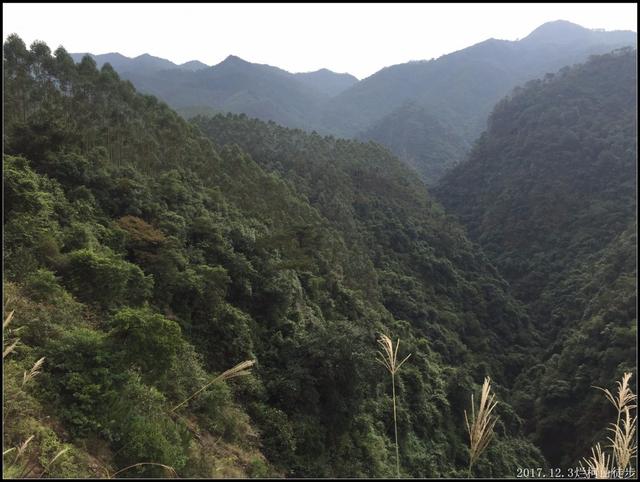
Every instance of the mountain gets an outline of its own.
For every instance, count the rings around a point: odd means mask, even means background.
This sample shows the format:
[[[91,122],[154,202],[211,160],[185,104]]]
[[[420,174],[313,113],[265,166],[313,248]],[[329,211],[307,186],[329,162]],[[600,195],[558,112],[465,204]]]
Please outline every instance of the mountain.
[[[293,74],[301,81],[319,91],[331,97],[337,95],[358,82],[358,79],[350,74],[346,73],[336,73],[326,69],[321,69],[313,72],[301,73]]]
[[[199,114],[222,112],[244,113],[262,119],[275,121],[286,126],[301,127],[311,130],[317,127],[321,105],[331,96],[337,95],[358,80],[349,74],[337,74],[325,68],[314,72],[293,74],[273,66],[251,63],[231,54],[222,62],[212,67],[196,60],[177,65],[167,60],[145,54],[135,58],[129,58],[117,53],[99,55],[90,55],[100,67],[108,62],[124,78],[133,82],[140,91],[162,98],[171,106],[187,117]],[[72,58],[78,63],[85,54],[71,54]]]
[[[516,297],[526,304],[533,321],[548,342],[541,363],[524,372],[519,379],[520,393],[538,394],[522,398],[522,407],[535,415],[528,425],[552,466],[570,466],[589,450],[592,441],[604,428],[600,394],[590,386],[604,386],[626,369],[634,371],[636,315],[635,299],[636,259],[637,131],[637,72],[636,49],[624,49],[591,58],[588,62],[527,83],[498,104],[489,119],[488,128],[475,145],[469,159],[452,169],[434,189],[438,199],[466,225],[471,238],[478,242],[510,284]]]
[[[581,45],[590,44],[594,45],[612,43],[624,44],[634,39],[634,32],[626,31],[606,31],[599,29],[587,29],[580,26],[564,20],[559,20],[548,22],[537,28],[521,41],[525,43],[539,43],[555,45],[576,45],[579,49]]]
[[[449,159],[464,159],[471,146],[471,142],[461,134],[455,126],[439,116],[437,112],[412,102],[407,103],[382,119],[374,123],[364,131],[357,135],[358,139],[364,141],[373,139],[377,142],[392,149],[394,153],[421,175],[422,179],[440,179],[450,166]]]
[[[557,70],[563,66],[585,61],[589,55],[608,52],[619,47],[637,44],[636,32],[595,32],[571,23],[561,21],[544,24],[519,42],[491,39],[434,60],[411,62],[386,68],[363,80],[329,101],[323,110],[323,125],[333,133],[345,136],[355,136],[380,142],[410,162],[426,182],[433,183],[449,167],[465,158],[458,153],[464,152],[484,129],[487,117],[495,103],[519,83]],[[410,115],[402,122],[404,108],[410,103],[414,112],[418,109],[424,111],[422,122]],[[415,137],[422,137],[422,141],[405,144],[402,136],[393,135],[393,132],[413,132]],[[447,154],[443,157],[435,157],[425,145],[434,144],[439,151]],[[451,131],[443,148],[442,125],[451,126]]]
[[[175,69],[148,73],[143,71],[123,73],[123,77],[133,82],[135,86],[144,92],[166,100],[170,106],[183,111],[195,108],[207,108],[223,112],[245,113],[258,118],[272,120],[287,126],[299,126],[310,129],[315,125],[313,113],[318,111],[327,96],[299,79],[294,75],[281,69],[267,65],[250,63],[236,56],[231,55],[215,66],[193,72]]]
[[[154,96],[140,94],[106,64],[99,70],[90,56],[75,64],[62,47],[52,53],[42,42],[29,49],[13,34],[4,43],[4,232],[5,354],[3,380],[4,444],[23,448],[3,474],[18,477],[29,473],[64,478],[108,475],[211,477],[390,477],[396,473],[394,418],[398,418],[401,474],[418,477],[509,476],[517,466],[536,467],[546,464],[538,449],[522,436],[523,419],[512,409],[512,386],[521,370],[534,364],[535,332],[528,317],[492,264],[432,198],[410,169],[381,146],[304,132],[232,114],[187,122]],[[472,395],[490,374],[499,400],[500,429],[482,459],[470,469],[464,417]],[[269,79],[288,76],[280,70],[231,58],[203,74],[242,81],[248,69]],[[400,341],[400,356],[412,355],[391,381],[375,358],[381,333]]]
[[[208,68],[209,66],[201,62],[196,60],[192,60],[179,65],[179,69],[180,68],[185,70],[196,71]]]
[[[69,55],[78,63],[85,55],[91,56],[95,61],[98,67],[102,67],[105,63],[109,63],[117,72],[133,72],[137,71],[150,72],[155,72],[167,69],[181,68],[168,60],[161,58],[152,56],[148,54],[143,54],[134,58],[127,57],[117,53],[112,53],[96,55],[80,53],[73,53]]]
[[[170,69],[181,69],[189,71],[197,71],[210,67],[196,59],[179,65],[165,59],[144,54],[134,58],[127,57],[118,53],[112,53],[95,55],[88,53],[71,53],[70,56],[76,63],[80,62],[86,54],[93,58],[99,68],[108,62],[118,73],[133,72],[138,71],[150,73]]]
[[[137,63],[117,61],[111,65],[141,91],[157,96],[185,115],[222,112],[242,113],[265,120],[272,120],[286,126],[381,143],[414,168],[426,183],[434,184],[449,167],[463,160],[469,148],[486,126],[486,120],[494,105],[516,85],[569,65],[585,61],[589,55],[606,53],[620,47],[637,45],[636,32],[590,30],[566,21],[545,23],[520,41],[491,39],[430,61],[416,61],[387,67],[360,82],[348,74],[337,74],[325,69],[309,73],[291,74],[275,67],[250,63],[233,56],[220,64],[205,70],[176,72],[177,66],[151,62],[151,68],[140,68]],[[237,64],[231,73],[228,68],[231,63]]]

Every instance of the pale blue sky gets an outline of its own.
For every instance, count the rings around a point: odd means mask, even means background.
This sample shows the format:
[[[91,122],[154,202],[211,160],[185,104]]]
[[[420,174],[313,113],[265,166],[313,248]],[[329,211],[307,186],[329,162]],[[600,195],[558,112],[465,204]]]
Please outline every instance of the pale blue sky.
[[[179,63],[196,59],[213,66],[231,53],[252,62],[274,65],[293,72],[310,71],[325,67],[338,72],[349,72],[362,79],[383,67],[412,60],[429,59],[463,48],[491,37],[512,40],[524,37],[543,22],[562,19],[590,28],[637,31],[637,4],[284,4],[3,4],[3,36],[16,32],[29,45],[34,39],[43,40],[53,49],[62,44],[70,52],[108,53],[116,51],[131,57],[147,53]]]

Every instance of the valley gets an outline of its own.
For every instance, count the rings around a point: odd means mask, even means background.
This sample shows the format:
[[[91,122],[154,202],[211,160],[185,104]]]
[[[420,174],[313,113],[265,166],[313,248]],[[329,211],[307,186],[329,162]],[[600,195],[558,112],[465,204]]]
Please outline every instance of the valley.
[[[565,471],[585,462],[596,442],[605,442],[615,412],[598,386],[615,392],[616,382],[629,374],[632,392],[637,381],[637,33],[591,30],[566,21],[553,21],[514,41],[491,39],[435,59],[391,65],[364,79],[326,69],[298,74],[231,55],[213,67],[197,60],[179,64],[147,54],[132,58],[119,54],[72,54],[37,40],[28,47],[17,33],[4,39],[3,433],[6,477],[102,478],[107,477],[272,478],[511,478],[525,467]],[[496,398],[486,445],[473,439],[480,387]],[[378,350],[387,335],[392,341],[390,364],[380,363]],[[620,466],[635,471],[636,454],[623,464],[617,452],[611,452]]]

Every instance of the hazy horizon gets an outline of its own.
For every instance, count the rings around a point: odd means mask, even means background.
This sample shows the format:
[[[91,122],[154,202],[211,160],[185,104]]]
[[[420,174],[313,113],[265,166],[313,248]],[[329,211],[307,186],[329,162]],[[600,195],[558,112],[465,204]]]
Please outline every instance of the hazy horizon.
[[[62,44],[69,52],[100,54],[116,52],[131,58],[147,53],[180,64],[193,60],[214,66],[232,54],[250,62],[276,66],[291,72],[310,72],[324,68],[341,73],[348,73],[362,79],[388,66],[415,60],[430,60],[491,38],[514,40],[524,38],[537,27],[549,21],[564,20],[592,29],[637,31],[637,6],[633,4],[213,4],[156,4],[150,10],[150,4],[3,4],[3,21],[4,39],[10,33],[17,33],[28,45],[35,40],[43,40],[53,49]]]

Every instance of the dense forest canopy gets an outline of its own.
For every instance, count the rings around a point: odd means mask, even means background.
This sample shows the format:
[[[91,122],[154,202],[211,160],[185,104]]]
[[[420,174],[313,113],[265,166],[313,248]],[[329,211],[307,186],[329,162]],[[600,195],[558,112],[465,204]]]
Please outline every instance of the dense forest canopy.
[[[636,310],[637,152],[637,62],[635,49],[624,49],[592,58],[586,63],[528,83],[498,104],[491,115],[487,132],[478,140],[468,161],[449,172],[435,190],[438,198],[467,226],[470,237],[478,242],[510,284],[517,299],[526,304],[532,321],[546,341],[541,363],[521,375],[516,385],[518,392],[538,395],[523,396],[522,404],[535,414],[528,424],[552,464],[568,464],[589,447],[594,432],[602,429],[598,395],[588,388],[592,385],[602,386],[613,375],[634,369],[637,316]],[[543,386],[555,387],[544,394]]]
[[[541,453],[521,436],[524,420],[510,407],[511,387],[519,370],[533,362],[529,319],[498,273],[465,237],[463,230],[432,201],[408,168],[381,147],[290,130],[239,116],[222,116],[189,124],[156,98],[139,94],[107,64],[99,70],[89,56],[76,65],[62,47],[53,52],[40,41],[28,48],[13,34],[4,44],[5,308],[14,312],[7,339],[20,341],[5,362],[5,446],[14,447],[36,433],[27,453],[35,473],[57,476],[94,476],[143,462],[166,464],[182,476],[388,476],[394,474],[393,420],[390,411],[389,381],[374,357],[380,332],[402,339],[401,352],[413,355],[397,378],[399,443],[402,474],[413,476],[453,476],[467,474],[469,458],[463,414],[469,407],[469,396],[488,374],[493,377],[500,400],[496,439],[473,469],[475,475],[511,476],[518,465],[544,465]],[[214,376],[244,360],[256,360],[248,376],[214,384],[184,405],[179,405]],[[147,465],[130,468],[130,475],[163,475],[163,467]],[[39,375],[25,385],[21,374],[44,356]],[[47,465],[59,451],[68,448],[54,464]]]

